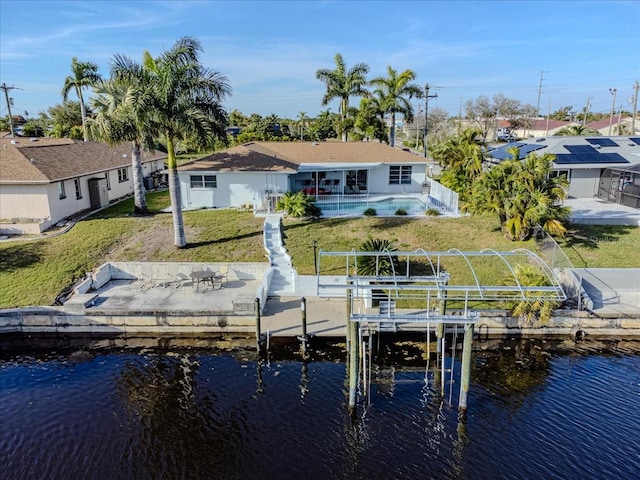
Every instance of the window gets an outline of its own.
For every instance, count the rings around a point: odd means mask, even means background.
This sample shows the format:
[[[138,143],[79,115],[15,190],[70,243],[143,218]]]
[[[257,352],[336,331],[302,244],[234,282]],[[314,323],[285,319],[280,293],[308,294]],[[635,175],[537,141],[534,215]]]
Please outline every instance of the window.
[[[77,179],[74,179],[74,183],[76,198],[78,200],[82,198],[81,184],[79,178],[75,178]]]
[[[569,181],[571,177],[570,176],[570,170],[554,170],[549,173],[549,177],[552,178],[563,176]]]
[[[65,199],[66,197],[66,193],[65,188],[64,181],[60,181],[59,183],[58,181],[58,187],[59,199]]]
[[[217,188],[217,177],[214,175],[190,175],[190,188]]]
[[[105,172],[106,183],[107,185],[107,190],[111,190],[111,186],[109,172]]]
[[[390,185],[395,184],[411,184],[412,166],[405,166],[403,165],[397,166],[393,165],[395,166],[390,166],[389,183]]]
[[[128,172],[127,168],[120,168],[122,169],[118,169],[118,179],[119,183],[121,183],[127,181],[128,181]]]

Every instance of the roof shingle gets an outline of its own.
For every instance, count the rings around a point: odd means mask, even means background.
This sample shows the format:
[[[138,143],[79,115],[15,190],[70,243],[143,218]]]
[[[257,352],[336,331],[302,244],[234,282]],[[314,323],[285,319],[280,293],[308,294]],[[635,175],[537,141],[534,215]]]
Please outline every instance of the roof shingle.
[[[131,147],[129,142],[112,147],[104,143],[84,142],[68,139],[39,138],[35,140],[19,137],[14,139],[10,138],[2,138],[0,150],[0,183],[47,183],[87,175],[99,173],[131,165]],[[165,153],[155,151],[149,152],[141,151],[142,163],[167,157]]]

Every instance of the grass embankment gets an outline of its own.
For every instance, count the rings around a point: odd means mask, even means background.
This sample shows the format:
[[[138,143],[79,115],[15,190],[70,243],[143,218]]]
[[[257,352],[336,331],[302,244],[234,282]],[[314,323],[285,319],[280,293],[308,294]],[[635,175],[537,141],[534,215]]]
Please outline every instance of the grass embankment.
[[[171,214],[161,213],[143,217],[131,215],[134,203],[131,198],[80,222],[66,234],[44,240],[0,242],[0,308],[52,304],[57,294],[88,272],[107,261],[164,261],[215,262],[265,261],[262,239],[263,219],[253,217],[252,213],[229,210],[201,210],[184,212],[185,230],[189,246],[178,250],[173,245],[173,232]],[[520,248],[535,250],[534,241],[510,242],[503,237],[493,219],[466,217],[457,219],[430,217],[417,219],[364,217],[355,219],[327,219],[319,221],[284,220],[286,245],[300,274],[313,274],[313,240],[323,251],[348,251],[358,248],[368,237],[388,239],[394,242],[399,250],[410,251],[420,248],[429,251],[446,251],[452,248],[468,251],[490,248],[500,251],[508,251]],[[574,229],[562,246],[576,267],[640,267],[640,256],[636,254],[640,241],[640,228],[588,226]],[[480,261],[473,264],[487,279],[504,280],[504,268],[493,263]],[[168,192],[147,194],[149,209],[158,212],[169,205]],[[344,273],[345,263],[321,264],[322,273]],[[454,274],[468,271],[462,260],[450,261],[445,267]]]

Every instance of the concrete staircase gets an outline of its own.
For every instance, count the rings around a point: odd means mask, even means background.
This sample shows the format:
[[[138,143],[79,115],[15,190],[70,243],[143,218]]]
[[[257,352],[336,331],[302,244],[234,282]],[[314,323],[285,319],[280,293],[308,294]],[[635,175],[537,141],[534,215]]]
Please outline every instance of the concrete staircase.
[[[269,215],[265,219],[263,235],[265,248],[269,257],[271,266],[275,269],[269,286],[268,295],[273,296],[279,296],[294,295],[296,292],[296,283],[297,273],[293,267],[291,258],[287,252],[283,242],[281,228],[281,217],[278,215]]]

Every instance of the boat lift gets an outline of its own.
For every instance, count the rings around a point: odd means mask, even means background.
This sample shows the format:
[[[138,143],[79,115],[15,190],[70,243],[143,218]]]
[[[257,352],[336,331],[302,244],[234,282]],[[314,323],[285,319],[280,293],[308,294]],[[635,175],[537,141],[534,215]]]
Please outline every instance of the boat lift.
[[[536,254],[526,249],[500,252],[492,249],[464,252],[455,248],[445,251],[428,251],[418,249],[414,251],[319,251],[317,262],[317,296],[328,298],[347,298],[349,322],[347,336],[349,355],[349,406],[354,407],[359,378],[359,366],[362,359],[363,383],[367,381],[367,365],[364,353],[363,332],[397,331],[398,326],[426,329],[428,336],[433,324],[437,339],[437,355],[444,355],[444,325],[464,325],[464,334],[459,409],[466,412],[474,325],[480,317],[475,307],[480,303],[504,301],[565,301],[566,296],[554,271]],[[518,267],[525,265],[543,278],[542,285],[526,285],[518,277]],[[455,302],[456,310],[447,310],[447,302]],[[444,369],[442,375],[442,393],[444,393]],[[436,358],[438,364],[444,365],[443,359]]]

